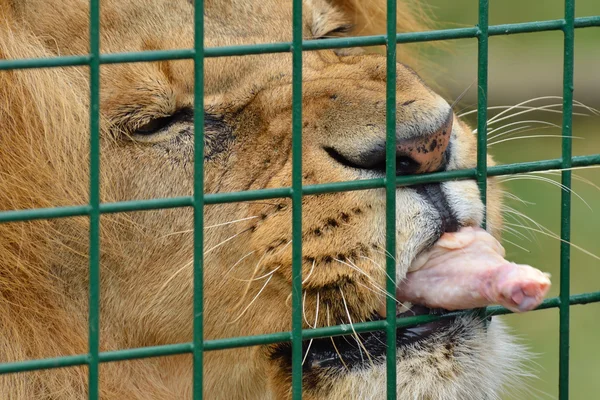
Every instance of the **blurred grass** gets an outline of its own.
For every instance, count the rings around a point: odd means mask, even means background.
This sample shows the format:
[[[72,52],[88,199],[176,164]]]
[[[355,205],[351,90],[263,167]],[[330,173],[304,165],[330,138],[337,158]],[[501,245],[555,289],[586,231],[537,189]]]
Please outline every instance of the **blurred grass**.
[[[537,96],[562,96],[562,69],[563,37],[561,31],[491,38],[490,42],[489,67],[489,105],[512,105]],[[503,317],[537,356],[530,366],[539,378],[528,380],[531,391],[513,399],[557,399],[558,392],[558,310],[554,309]],[[600,398],[600,344],[598,340],[600,329],[600,304],[571,307],[570,399],[583,400]],[[451,101],[476,80],[476,40],[461,40],[442,45],[442,50],[428,50],[427,57],[431,62],[418,70]],[[574,178],[573,190],[583,201],[573,194],[572,223],[572,243],[600,256],[600,195],[600,179],[600,167],[574,171],[574,175],[591,182],[585,183]],[[531,205],[510,201],[510,205],[558,235],[560,228],[560,188],[549,183],[531,179],[518,179],[505,183],[506,189]],[[575,31],[575,98],[593,107],[600,108],[600,27]],[[559,240],[515,226],[524,237],[505,231],[505,245],[509,259],[535,266],[554,275],[551,296],[558,296],[559,278]],[[490,24],[499,24],[563,18],[564,0],[490,0]],[[537,138],[507,141],[488,148],[500,164],[560,157],[560,138]],[[449,28],[476,25],[478,2],[474,0],[424,0],[435,16],[436,28]],[[600,290],[600,261],[572,247],[571,268],[571,294]],[[600,154],[600,116],[574,118],[573,135],[582,138],[573,140],[574,155]],[[600,15],[600,0],[577,0],[576,16]],[[561,124],[560,114],[532,113],[519,118],[541,120]],[[471,89],[457,108],[471,109],[476,101],[475,90]],[[546,129],[523,133],[527,135],[561,135],[560,129]],[[560,181],[560,177],[547,174],[535,175]]]

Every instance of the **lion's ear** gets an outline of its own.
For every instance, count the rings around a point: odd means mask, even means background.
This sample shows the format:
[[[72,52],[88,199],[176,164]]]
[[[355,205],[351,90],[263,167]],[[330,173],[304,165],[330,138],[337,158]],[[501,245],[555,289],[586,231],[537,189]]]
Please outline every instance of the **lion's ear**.
[[[327,0],[333,5],[347,14],[355,26],[355,34],[368,35],[383,34],[386,30],[386,0]],[[410,32],[426,30],[430,20],[425,15],[422,9],[412,2],[402,0],[398,0],[397,5],[398,15],[397,20],[398,32]]]

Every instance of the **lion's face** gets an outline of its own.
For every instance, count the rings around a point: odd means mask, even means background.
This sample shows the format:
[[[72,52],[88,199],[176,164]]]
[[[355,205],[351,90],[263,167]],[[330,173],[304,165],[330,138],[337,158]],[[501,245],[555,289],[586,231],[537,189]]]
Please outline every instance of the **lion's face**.
[[[193,62],[181,61],[103,65],[101,71],[102,161],[102,200],[106,202],[192,195],[193,187]],[[107,349],[190,341],[192,329],[193,213],[185,208],[107,215],[102,217],[102,322],[111,339],[102,344]],[[291,57],[288,53],[207,59],[205,65],[205,193],[221,193],[291,186]],[[291,330],[291,202],[285,198],[206,206],[204,254],[205,339],[211,339]],[[374,189],[303,197],[303,307],[305,328],[378,319],[385,297],[385,190]],[[303,53],[303,181],[304,185],[385,177],[385,58],[379,55],[328,51]],[[398,391],[400,398],[479,399],[496,394],[508,371],[509,355],[515,348],[496,321],[489,323],[466,317],[398,331]],[[397,64],[397,107],[398,175],[475,167],[476,143],[470,129],[455,117],[448,103],[430,89],[409,67]],[[475,181],[461,181],[397,189],[397,278],[402,280],[412,260],[445,232],[483,223],[483,208]],[[385,337],[378,334],[364,334],[358,341],[353,335],[304,343],[305,398],[381,398],[385,390]],[[193,6],[184,0],[175,2],[106,1],[102,3],[102,53],[193,47]],[[281,398],[289,392],[290,349],[286,344],[206,353],[206,394],[211,398]],[[206,46],[287,41],[291,39],[291,4],[286,1],[207,1]],[[49,50],[61,54],[79,54],[87,52],[86,1],[56,2],[57,12],[38,1],[24,2],[15,12]],[[352,31],[348,3],[312,0],[305,2],[304,37],[317,38]],[[64,267],[55,271],[64,282],[85,282],[85,253],[86,225],[56,220],[55,227],[71,250],[55,254]],[[86,119],[87,79],[80,71],[65,70],[61,77],[73,87],[73,111]],[[180,371],[164,380],[176,392],[190,393],[189,359],[181,359],[182,367],[166,367],[162,374]],[[488,188],[487,226],[496,234],[500,227],[500,193],[492,179]],[[78,130],[56,133],[68,136],[68,142],[87,143],[87,127],[83,123]],[[77,199],[59,181],[53,189],[66,205]],[[75,146],[54,149],[57,157],[69,157]],[[431,311],[416,305],[412,312],[427,313]],[[111,379],[108,365],[103,377]]]

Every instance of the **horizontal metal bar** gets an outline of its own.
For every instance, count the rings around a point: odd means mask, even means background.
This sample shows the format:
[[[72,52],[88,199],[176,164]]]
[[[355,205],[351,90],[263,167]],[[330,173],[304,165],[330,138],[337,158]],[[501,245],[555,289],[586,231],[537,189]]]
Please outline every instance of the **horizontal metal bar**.
[[[174,344],[100,352],[99,357],[100,362],[108,362],[191,353],[193,349],[193,343]],[[68,367],[88,364],[88,354],[4,363],[0,363],[0,374],[22,372],[35,370]],[[291,341],[291,332],[279,332],[270,334],[218,339],[204,341],[204,351],[214,351],[242,347],[271,344]],[[385,329],[386,325],[385,320],[355,323],[352,327],[348,324],[312,329],[303,329],[302,334],[303,340],[342,335],[354,332],[361,333]],[[398,318],[396,322],[397,327],[408,327],[445,318],[449,318],[471,312],[467,310],[441,315],[425,315],[410,317]],[[600,302],[600,291],[585,293],[570,296],[569,305],[583,305],[591,303]],[[485,309],[485,316],[493,316],[511,314],[510,310],[500,306],[490,306]],[[560,305],[560,300],[557,296],[546,300],[533,311],[556,308]]]
[[[274,188],[272,189],[264,189],[248,191],[226,193],[206,194],[204,197],[205,204],[216,204],[236,202],[259,200],[278,198],[291,197],[292,193],[292,188]]]
[[[241,347],[245,347],[270,344],[284,342],[290,342],[292,339],[291,332],[279,332],[275,333],[242,337],[223,338],[223,339],[208,340],[204,342],[204,351],[213,351]],[[305,330],[303,330],[303,339],[304,335]]]
[[[562,167],[562,159],[556,159],[546,160],[508,164],[493,166],[488,168],[488,176],[495,176],[515,174],[521,173],[551,170],[560,170]],[[573,168],[579,167],[583,167],[600,164],[600,154],[592,154],[594,155],[578,156],[571,157]]]
[[[24,69],[41,68],[66,67],[88,65],[92,57],[88,55],[78,55],[76,56],[64,56],[44,58],[16,59],[6,59],[0,60],[0,70]]]
[[[73,366],[86,365],[89,359],[87,354],[81,355],[67,356],[42,359],[20,361],[16,362],[0,363],[0,374],[15,373],[22,372],[45,369],[51,369],[69,367]]]
[[[292,42],[280,42],[278,43],[268,43],[254,44],[240,45],[217,47],[210,47],[205,49],[205,57],[209,58],[220,57],[236,56],[280,53],[291,52],[292,48]]]
[[[107,64],[141,62],[148,62],[175,59],[190,59],[194,57],[195,51],[191,49],[175,49],[135,52],[129,52],[105,54],[100,55],[100,64]],[[0,70],[59,67],[88,65],[91,59],[90,55],[78,55],[43,58],[4,60],[0,60]],[[291,52],[291,42],[281,42],[215,47],[205,48],[205,57],[220,57]],[[478,36],[480,30],[476,27],[468,27],[420,32],[400,33],[396,36],[396,43],[408,43],[473,38]],[[385,35],[376,35],[344,38],[303,40],[302,49],[306,51],[354,47],[365,47],[385,45]],[[557,30],[563,29],[565,23],[563,19],[555,20],[539,21],[489,26],[489,36],[494,36]],[[600,16],[575,18],[575,28],[600,27]]]
[[[137,200],[109,203],[102,203],[100,206],[100,213],[105,214],[121,212],[143,211],[148,210],[173,208],[188,207],[193,206],[193,197],[189,196],[185,196],[183,197],[163,198],[143,200]]]
[[[91,208],[88,204],[83,206],[70,206],[51,208],[44,208],[20,210],[0,211],[0,223],[9,222],[34,220],[60,218],[89,215]]]
[[[99,358],[100,362],[112,362],[155,357],[176,355],[190,353],[193,351],[193,343],[182,343],[180,344],[175,344],[145,347],[111,351],[107,352],[103,352],[99,354]]]
[[[174,49],[172,50],[158,50],[134,52],[127,52],[106,54],[100,55],[100,63],[103,64],[128,63],[147,62],[167,60],[190,59],[194,57],[195,53],[195,49]]]
[[[100,213],[129,212],[168,208],[189,207],[193,206],[193,196],[171,198],[127,201],[100,204]],[[87,205],[23,210],[0,211],[0,223],[8,222],[69,217],[87,215],[91,209]],[[273,188],[239,192],[208,194],[204,196],[205,204],[216,204],[290,197],[292,193],[291,188]],[[383,178],[341,182],[335,182],[303,186],[303,195],[316,195],[320,194],[381,188],[385,187]],[[560,170],[562,163],[561,159],[546,160],[500,165],[488,167],[487,176],[497,176],[549,170]],[[455,180],[473,179],[477,176],[475,169],[467,169],[406,176],[401,176],[396,179],[396,185],[401,186]],[[572,157],[572,168],[600,165],[600,154]]]

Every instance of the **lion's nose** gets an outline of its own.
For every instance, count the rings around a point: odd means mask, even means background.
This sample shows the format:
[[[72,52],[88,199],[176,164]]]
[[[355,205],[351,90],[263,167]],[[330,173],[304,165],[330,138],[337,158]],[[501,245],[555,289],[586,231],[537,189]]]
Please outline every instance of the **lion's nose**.
[[[416,132],[408,135],[404,131],[406,127],[401,125],[396,133],[397,138],[396,149],[396,175],[403,175],[438,171],[444,168],[448,158],[449,145],[453,122],[453,114],[451,109],[443,122],[437,126],[429,127],[417,127]],[[370,140],[358,149],[354,148],[350,151],[341,151],[332,147],[325,148],[329,155],[342,164],[356,168],[385,171],[386,146],[385,137],[374,140]],[[411,125],[411,130],[415,132],[415,127]]]

